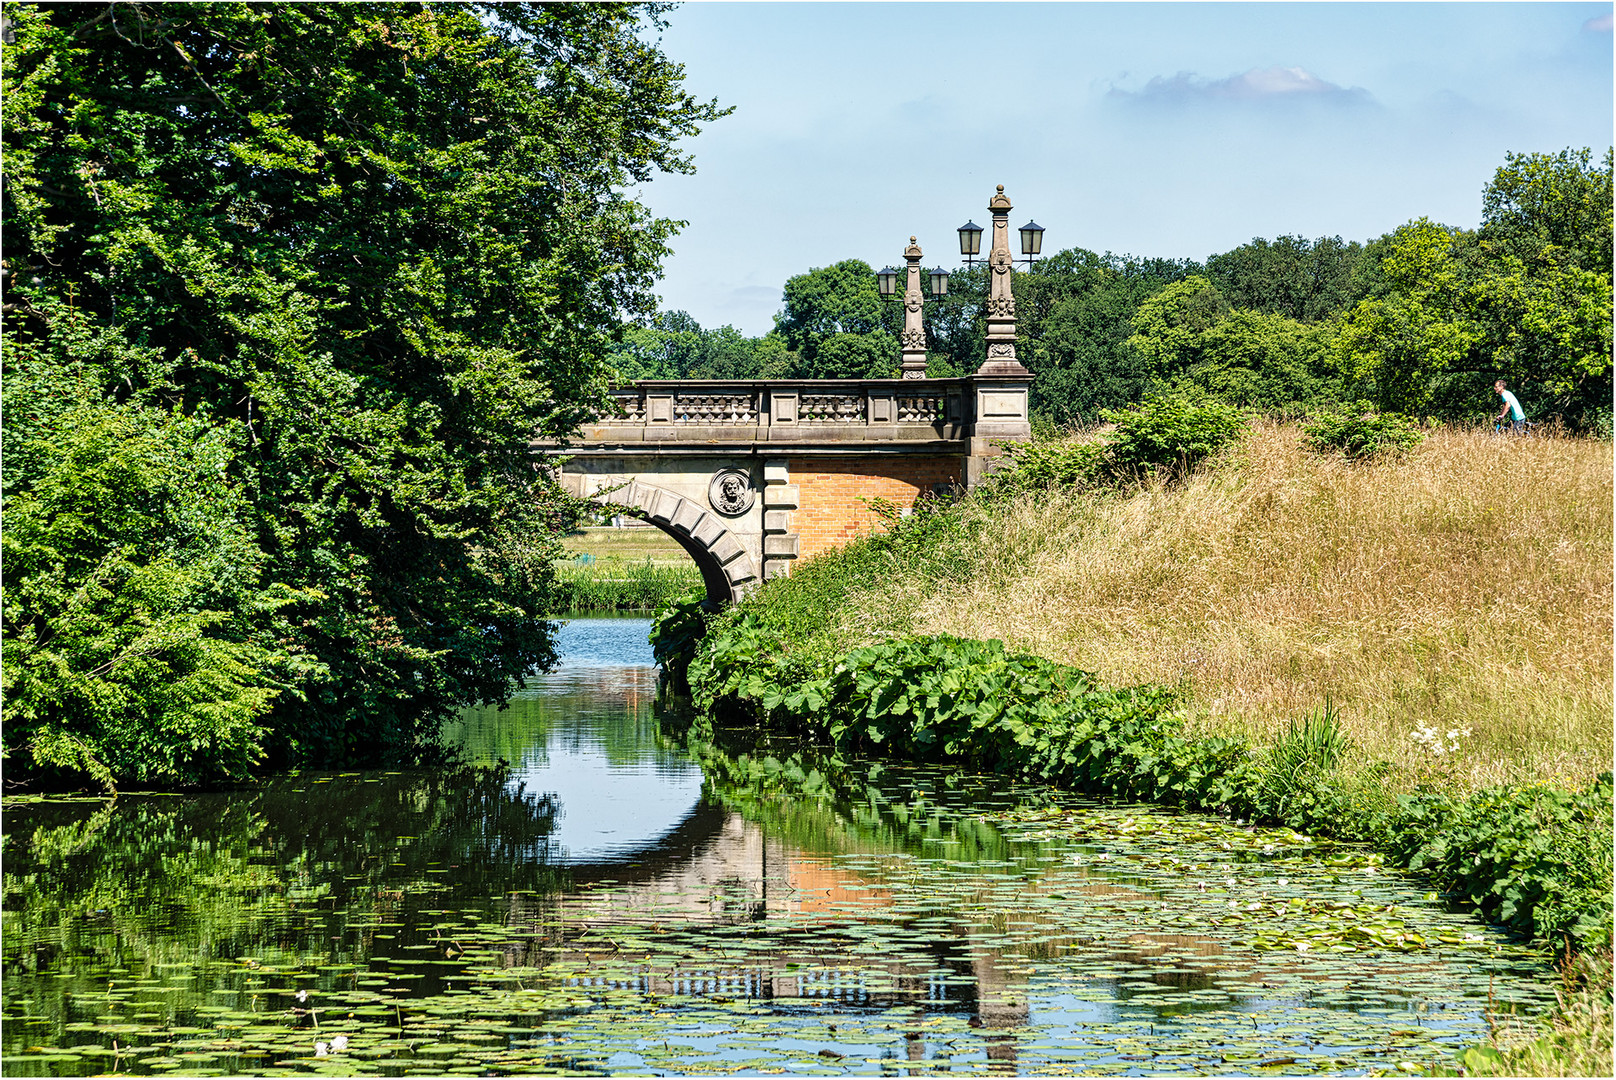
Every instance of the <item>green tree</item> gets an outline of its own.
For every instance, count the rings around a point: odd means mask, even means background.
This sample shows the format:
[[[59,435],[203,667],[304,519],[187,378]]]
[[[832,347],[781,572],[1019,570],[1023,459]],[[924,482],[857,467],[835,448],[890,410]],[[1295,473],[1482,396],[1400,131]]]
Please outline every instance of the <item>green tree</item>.
[[[1134,333],[1126,341],[1155,384],[1206,391],[1231,404],[1287,413],[1338,397],[1338,384],[1327,345],[1332,330],[1327,326],[1312,326],[1278,313],[1230,307],[1220,291],[1204,276],[1194,275],[1168,286],[1142,303],[1132,319]]]
[[[1496,411],[1490,385],[1497,376],[1511,381],[1530,416],[1561,416],[1574,426],[1609,430],[1611,410],[1611,154],[1596,169],[1588,150],[1546,154],[1511,154],[1483,193],[1484,219],[1478,232],[1445,228],[1420,218],[1371,247],[1379,257],[1376,278],[1365,299],[1344,316],[1335,344],[1340,364],[1360,377],[1383,410],[1429,413],[1453,420]]]
[[[1142,302],[1132,319],[1133,332],[1127,344],[1143,361],[1151,377],[1165,381],[1201,360],[1205,337],[1228,315],[1229,303],[1204,275],[1193,275],[1170,285]]]
[[[643,33],[660,25],[661,4],[8,4],[14,40],[0,55],[4,92],[6,514],[44,497],[60,455],[45,447],[87,403],[166,412],[194,423],[175,436],[223,439],[225,468],[260,559],[248,597],[224,597],[228,636],[287,657],[296,676],[275,699],[260,743],[270,762],[400,759],[432,745],[441,718],[467,702],[502,700],[521,675],[553,659],[548,611],[549,558],[568,504],[527,453],[533,434],[563,435],[606,404],[606,349],[625,319],[654,311],[653,281],[678,223],[657,218],[623,192],[660,171],[690,171],[678,142],[723,112],[681,90],[682,72]],[[6,635],[50,616],[30,597],[34,567],[80,566],[68,547],[6,570]],[[29,723],[67,723],[68,705],[43,687]],[[7,685],[6,749],[20,706]],[[45,529],[29,543],[67,544]],[[243,687],[264,685],[263,673],[241,675]],[[188,598],[174,611],[215,610]],[[66,371],[79,389],[60,394]]]
[[[1309,241],[1299,236],[1281,236],[1272,241],[1258,238],[1229,252],[1210,257],[1206,264],[1206,275],[1233,307],[1280,315],[1306,323],[1321,321],[1356,302],[1363,295],[1356,271],[1365,254],[1361,244],[1347,242],[1338,236]]]
[[[625,328],[621,339],[610,347],[609,361],[618,379],[625,382],[646,379],[684,379],[700,363],[703,353],[703,332],[695,319],[684,311],[662,313],[648,325],[630,325]]]
[[[885,378],[897,375],[899,353],[896,332],[901,326],[901,309],[881,301],[874,270],[861,260],[849,259],[790,278],[784,286],[783,309],[776,317],[776,330],[788,349],[798,354],[793,378]]]
[[[1149,385],[1149,375],[1125,343],[1132,331],[1131,318],[1141,303],[1166,285],[1200,269],[1191,261],[1138,258],[1071,248],[1044,259],[1027,272],[1016,274],[1013,286],[1017,307],[1018,351],[1024,364],[1033,372],[1032,394],[1034,413],[1059,425],[1094,418],[1100,409],[1119,407],[1139,400]],[[980,315],[986,275],[979,269],[962,274],[967,288],[949,287],[970,302],[973,320],[958,320],[951,329],[960,339],[943,339],[942,348],[976,368],[983,358],[985,326]]]
[[[1498,169],[1483,194],[1483,223],[1479,234],[1483,245],[1528,263],[1536,262],[1600,273],[1610,271],[1612,255],[1613,155],[1609,148],[1600,167],[1593,167],[1591,148],[1554,153],[1506,153],[1506,164]]]

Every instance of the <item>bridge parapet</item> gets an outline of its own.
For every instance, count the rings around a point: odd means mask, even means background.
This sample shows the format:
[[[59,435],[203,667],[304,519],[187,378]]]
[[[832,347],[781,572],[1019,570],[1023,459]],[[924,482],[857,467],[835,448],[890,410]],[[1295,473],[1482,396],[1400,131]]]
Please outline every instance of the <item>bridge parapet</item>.
[[[1027,372],[948,379],[642,381],[613,391],[619,413],[586,425],[567,444],[535,443],[536,452],[565,458],[558,478],[571,493],[633,510],[677,540],[701,569],[710,599],[728,603],[764,578],[788,573],[795,560],[839,545],[882,524],[878,502],[904,511],[925,493],[978,483],[1003,443],[1029,437]]]
[[[931,379],[923,380],[826,380],[644,381],[612,391],[620,413],[583,428],[578,442],[617,442],[733,439],[754,442],[813,441],[851,442],[888,441],[961,441],[967,439],[975,404],[969,379]]]

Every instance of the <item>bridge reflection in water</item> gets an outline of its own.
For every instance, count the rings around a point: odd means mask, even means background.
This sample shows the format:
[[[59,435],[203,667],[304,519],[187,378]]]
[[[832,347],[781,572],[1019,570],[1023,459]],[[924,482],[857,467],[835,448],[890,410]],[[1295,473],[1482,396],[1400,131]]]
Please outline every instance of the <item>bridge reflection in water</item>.
[[[1233,931],[1173,932],[1175,916],[1157,878],[1139,878],[1115,863],[1095,864],[1040,842],[1009,840],[984,818],[1022,804],[1030,792],[975,778],[893,769],[880,779],[829,767],[821,798],[793,798],[748,780],[767,748],[753,749],[753,762],[703,743],[704,778],[682,744],[666,738],[653,711],[654,668],[596,664],[542,677],[530,703],[490,717],[512,740],[513,775],[531,796],[556,795],[558,825],[532,857],[561,871],[552,886],[507,895],[497,965],[550,987],[575,987],[604,1003],[613,992],[640,999],[659,1018],[666,1004],[753,1002],[746,1014],[773,1016],[783,1033],[867,1010],[902,1036],[896,1054],[932,1068],[956,1053],[960,1020],[973,1029],[988,1072],[1039,1066],[1051,1051],[1028,1037],[1069,1026],[1074,1053],[1089,1031],[1147,1030],[1153,1039],[1191,1038],[1202,1023],[1232,1036],[1277,1014],[1314,1013],[1318,971],[1303,954],[1257,955]],[[1451,958],[1358,956],[1348,998],[1364,994],[1367,1029],[1396,1028],[1378,996],[1388,986],[1440,984]],[[634,829],[580,811],[585,801],[645,812]],[[586,796],[563,794],[579,754],[596,755]],[[1458,1004],[1435,1006],[1462,1028],[1476,1019]],[[953,1036],[932,1030],[926,1019],[951,1016]],[[782,758],[802,747],[776,748]]]
[[[609,958],[616,973],[626,965],[640,969],[631,975],[574,976],[568,985],[633,991],[654,998],[685,995],[769,1001],[788,1008],[818,1002],[875,1009],[909,1004],[931,1012],[969,1012],[974,1027],[1006,1030],[1004,1038],[986,1037],[990,1064],[1010,1066],[1016,1058],[1011,1031],[1029,1021],[1026,971],[1011,970],[994,950],[970,944],[967,926],[934,935],[924,948],[882,958],[840,956],[841,948],[858,944],[837,931],[859,918],[885,919],[893,894],[823,854],[802,850],[733,811],[702,801],[655,846],[635,851],[631,859],[570,865],[571,890],[547,897],[512,897],[511,924],[531,926],[534,935],[505,949],[504,964],[522,968],[572,964],[584,968]],[[612,941],[612,927],[736,926],[752,923],[767,933],[770,948],[747,950],[744,964],[717,960],[669,966],[656,952],[619,949]],[[905,1039],[907,1057],[919,1060],[927,1048],[918,1031]]]

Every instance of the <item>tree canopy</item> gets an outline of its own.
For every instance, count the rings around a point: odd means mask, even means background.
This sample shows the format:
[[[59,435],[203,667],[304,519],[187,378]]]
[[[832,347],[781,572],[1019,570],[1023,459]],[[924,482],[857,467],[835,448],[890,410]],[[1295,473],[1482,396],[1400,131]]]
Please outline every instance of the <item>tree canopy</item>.
[[[406,757],[430,744],[441,717],[464,703],[501,700],[523,674],[552,660],[547,591],[557,525],[568,507],[527,453],[534,434],[563,435],[606,403],[607,352],[623,321],[655,311],[651,287],[678,223],[657,217],[624,190],[661,172],[691,170],[679,143],[725,111],[682,90],[682,71],[640,32],[661,20],[663,5],[174,3],[8,4],[14,40],[0,55],[4,82],[5,746],[13,776],[57,767],[167,783],[239,775],[264,760],[330,762]],[[177,724],[171,744],[130,751],[125,719],[142,709]],[[236,571],[215,580],[199,572],[227,554]],[[141,699],[163,683],[172,706]]]

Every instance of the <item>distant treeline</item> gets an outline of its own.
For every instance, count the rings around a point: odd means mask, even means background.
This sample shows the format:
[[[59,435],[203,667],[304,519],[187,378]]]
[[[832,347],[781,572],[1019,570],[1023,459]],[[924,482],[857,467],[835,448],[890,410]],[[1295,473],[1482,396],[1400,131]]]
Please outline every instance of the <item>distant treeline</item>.
[[[1034,413],[1057,426],[1094,420],[1099,410],[1136,402],[1152,389],[1197,388],[1237,405],[1292,415],[1361,400],[1380,409],[1452,421],[1479,418],[1497,407],[1491,384],[1505,378],[1534,419],[1558,418],[1576,430],[1611,430],[1612,155],[1597,164],[1587,149],[1510,155],[1484,189],[1482,224],[1471,231],[1418,219],[1365,244],[1336,237],[1259,239],[1205,260],[1145,259],[1071,248],[1050,256],[1014,278],[1020,358],[1033,373]],[[788,279],[774,331],[751,339],[729,326],[706,331],[684,311],[627,329],[612,358],[622,378],[870,378],[896,375],[901,306],[880,300],[873,267],[853,258]],[[979,266],[952,274],[947,297],[926,304],[930,375],[955,376],[975,370],[984,359],[986,270]]]

